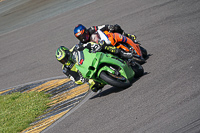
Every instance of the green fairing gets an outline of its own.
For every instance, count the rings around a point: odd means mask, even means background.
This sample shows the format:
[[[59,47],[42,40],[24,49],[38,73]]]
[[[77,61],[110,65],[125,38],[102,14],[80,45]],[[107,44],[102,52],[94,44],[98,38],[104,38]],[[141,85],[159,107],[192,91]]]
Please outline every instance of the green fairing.
[[[84,61],[79,65],[76,64],[76,68],[80,71],[84,78],[93,79],[96,81],[103,82],[101,83],[107,84],[104,80],[99,77],[101,72],[104,71],[106,71],[110,73],[115,74],[115,71],[113,70],[108,66],[111,66],[109,65],[114,66],[112,65],[120,67],[121,70],[119,71],[121,75],[125,77],[126,79],[131,80],[132,80],[135,74],[136,73],[132,70],[131,66],[128,66],[126,62],[119,58],[111,54],[104,53],[102,52],[90,53],[88,49],[84,49],[83,51],[84,57]]]

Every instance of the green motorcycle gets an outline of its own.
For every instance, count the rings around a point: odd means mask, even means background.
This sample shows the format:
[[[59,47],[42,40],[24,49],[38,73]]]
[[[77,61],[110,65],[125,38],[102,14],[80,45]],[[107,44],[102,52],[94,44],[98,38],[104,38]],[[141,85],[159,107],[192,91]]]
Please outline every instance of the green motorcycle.
[[[135,62],[128,63],[125,61],[111,54],[100,52],[93,53],[88,50],[90,49],[85,49],[81,52],[83,52],[83,57],[80,61],[78,66],[76,63],[76,68],[80,71],[84,78],[91,79],[92,79],[98,82],[111,85],[112,86],[119,88],[126,88],[131,86],[133,80],[142,76],[144,72],[143,67],[139,64]]]

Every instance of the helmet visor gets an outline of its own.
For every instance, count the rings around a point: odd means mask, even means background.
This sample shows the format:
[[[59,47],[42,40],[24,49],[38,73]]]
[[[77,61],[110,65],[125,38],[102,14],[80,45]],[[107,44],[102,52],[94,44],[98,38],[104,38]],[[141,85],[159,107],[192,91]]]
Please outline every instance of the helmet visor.
[[[66,56],[61,60],[59,61],[63,64],[64,64],[68,62],[68,57]]]
[[[79,35],[77,38],[83,43],[85,43],[89,41],[89,32],[85,30],[83,34]]]

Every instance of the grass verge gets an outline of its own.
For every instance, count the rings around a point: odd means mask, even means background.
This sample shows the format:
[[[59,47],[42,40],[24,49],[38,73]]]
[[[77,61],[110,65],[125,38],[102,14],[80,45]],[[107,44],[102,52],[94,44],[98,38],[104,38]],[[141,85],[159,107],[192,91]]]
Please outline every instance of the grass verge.
[[[16,133],[21,131],[26,128],[30,126],[29,124],[35,121],[38,116],[43,114],[45,110],[49,107],[49,106],[46,104],[50,102],[50,98],[49,100],[50,95],[42,92],[37,92],[23,93],[17,92],[7,95],[1,95],[0,98],[0,133]]]

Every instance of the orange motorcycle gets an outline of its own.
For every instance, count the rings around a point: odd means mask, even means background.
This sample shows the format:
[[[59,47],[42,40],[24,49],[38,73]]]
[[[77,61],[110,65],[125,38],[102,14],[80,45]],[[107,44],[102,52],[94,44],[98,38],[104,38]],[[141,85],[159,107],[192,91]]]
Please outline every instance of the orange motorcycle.
[[[142,64],[146,62],[145,59],[147,57],[147,53],[146,49],[142,48],[144,47],[141,47],[139,43],[135,43],[129,38],[118,33],[113,33],[106,31],[102,32],[101,30],[98,30],[95,34],[91,35],[91,40],[97,43],[98,43],[99,39],[102,40],[103,40],[107,43],[105,44],[110,44],[114,46],[127,52],[131,52],[134,53],[133,60],[139,63],[140,64]]]

